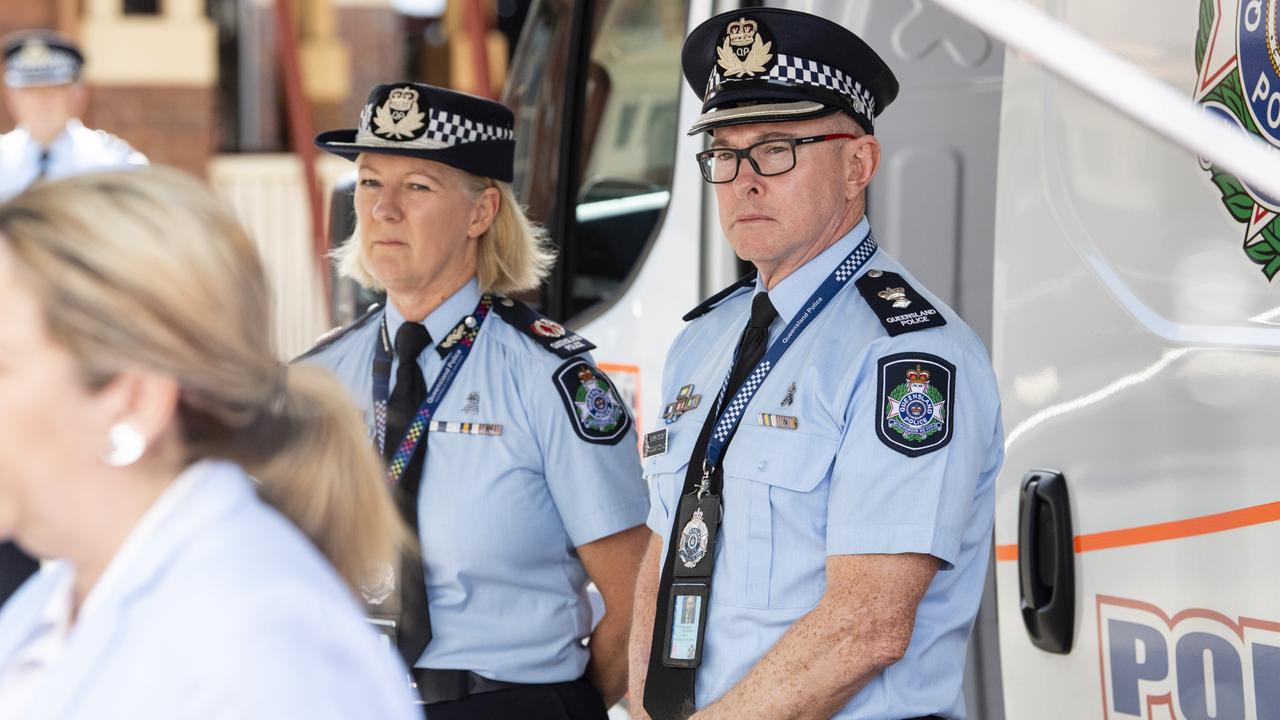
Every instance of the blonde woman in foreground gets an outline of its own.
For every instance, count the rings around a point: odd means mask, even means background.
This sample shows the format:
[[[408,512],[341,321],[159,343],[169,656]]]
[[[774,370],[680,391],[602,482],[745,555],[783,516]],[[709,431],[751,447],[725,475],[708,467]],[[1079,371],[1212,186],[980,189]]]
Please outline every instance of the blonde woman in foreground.
[[[171,170],[96,174],[38,186],[0,207],[0,539],[12,539],[32,555],[50,559],[0,612],[0,718],[419,718],[404,685],[405,671],[365,624],[351,589],[374,567],[395,557],[405,535],[357,414],[322,370],[282,367],[271,354],[268,295],[258,256],[242,230],[199,183]]]

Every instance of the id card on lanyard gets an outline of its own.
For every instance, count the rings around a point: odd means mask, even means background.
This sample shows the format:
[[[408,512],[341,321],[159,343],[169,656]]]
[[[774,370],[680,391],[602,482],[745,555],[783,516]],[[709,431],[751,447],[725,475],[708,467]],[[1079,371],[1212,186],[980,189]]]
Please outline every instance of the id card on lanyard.
[[[751,400],[784,354],[801,334],[849,282],[877,250],[874,235],[868,234],[836,268],[810,297],[788,326],[768,348],[766,353],[730,399],[724,397],[735,360],[725,377],[713,413],[716,419],[706,446],[700,483],[681,496],[677,509],[678,541],[675,546],[672,582],[667,599],[668,620],[664,640],[663,664],[669,667],[696,668],[701,665],[713,568],[722,507],[718,491],[712,484],[720,469],[720,462]]]

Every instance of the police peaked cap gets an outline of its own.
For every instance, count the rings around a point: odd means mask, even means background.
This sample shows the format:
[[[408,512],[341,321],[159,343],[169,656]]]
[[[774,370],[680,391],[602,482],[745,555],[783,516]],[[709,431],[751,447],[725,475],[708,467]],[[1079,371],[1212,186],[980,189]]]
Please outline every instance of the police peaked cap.
[[[514,153],[513,111],[498,102],[426,84],[408,81],[374,86],[360,115],[358,128],[322,132],[315,139],[315,145],[321,149],[352,161],[361,153],[389,154],[423,158],[443,163],[474,175],[505,182],[513,181]]]
[[[67,37],[53,31],[41,30],[16,33],[9,36],[4,40],[5,84],[14,88],[62,85],[77,82],[85,59],[77,45]]]
[[[728,125],[808,119],[842,111],[852,116],[869,134],[873,132],[873,120],[896,98],[900,86],[890,67],[863,40],[839,24],[810,14],[777,8],[760,8],[724,12],[698,25],[686,39],[681,55],[685,80],[703,100],[702,112],[689,131],[690,135]]]

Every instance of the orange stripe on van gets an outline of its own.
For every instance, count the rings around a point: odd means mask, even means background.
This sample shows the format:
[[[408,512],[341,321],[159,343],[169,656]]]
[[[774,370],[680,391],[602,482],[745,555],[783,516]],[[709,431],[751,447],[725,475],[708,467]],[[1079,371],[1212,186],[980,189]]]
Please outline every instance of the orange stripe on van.
[[[1280,521],[1280,501],[1216,514],[1148,525],[1077,536],[1073,539],[1075,552],[1079,553],[1180,539],[1209,534],[1265,523]],[[996,545],[995,552],[997,562],[1018,560],[1018,548],[1016,544]]]

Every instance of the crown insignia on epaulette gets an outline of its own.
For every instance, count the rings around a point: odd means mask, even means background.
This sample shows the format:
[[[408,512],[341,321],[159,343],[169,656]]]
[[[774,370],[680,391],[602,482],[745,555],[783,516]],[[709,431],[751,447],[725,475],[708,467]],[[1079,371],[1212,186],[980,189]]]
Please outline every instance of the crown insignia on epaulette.
[[[895,288],[891,287],[878,292],[877,295],[881,298],[891,302],[894,308],[905,308],[911,305],[911,301],[906,298],[905,288],[899,287]]]

